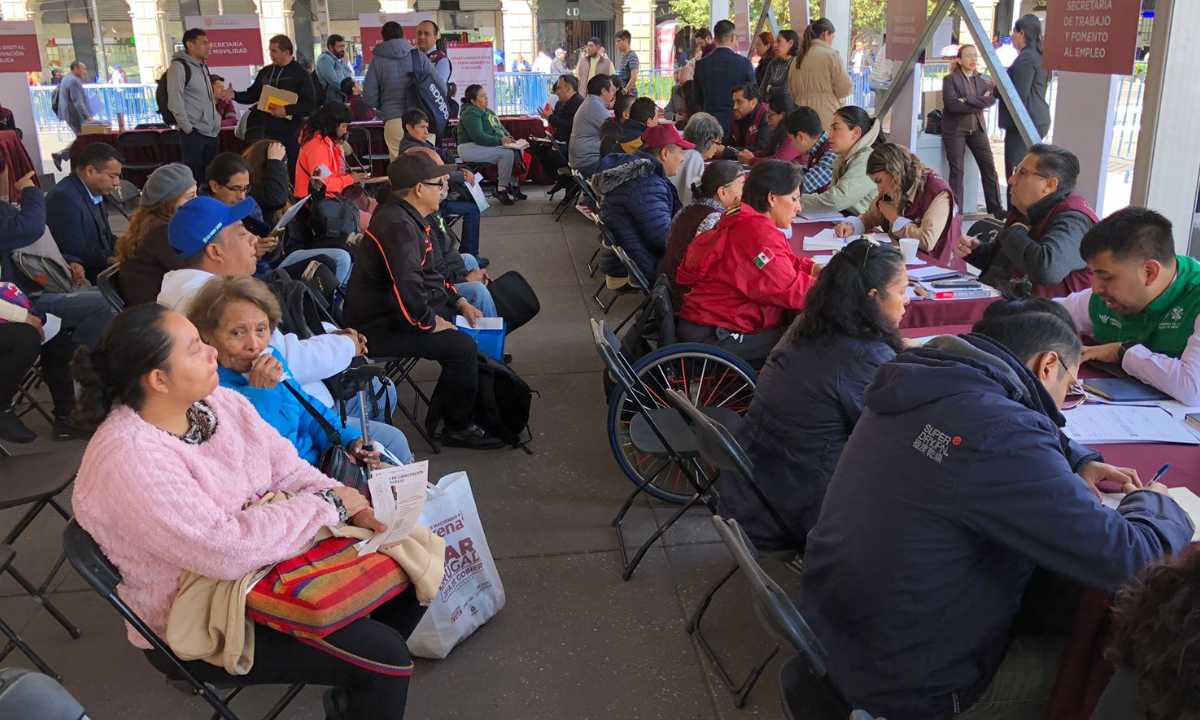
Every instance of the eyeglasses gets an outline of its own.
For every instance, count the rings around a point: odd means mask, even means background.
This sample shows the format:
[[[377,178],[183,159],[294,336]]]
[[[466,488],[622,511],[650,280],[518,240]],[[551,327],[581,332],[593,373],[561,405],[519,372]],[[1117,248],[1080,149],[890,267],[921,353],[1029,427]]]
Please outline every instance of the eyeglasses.
[[[248,184],[244,186],[235,186],[223,185],[224,188],[236,194],[248,194],[252,186]]]
[[[445,188],[449,185],[448,181],[435,182],[430,182],[422,181],[420,184],[441,189],[441,188]]]
[[[1024,178],[1031,175],[1038,176],[1044,178],[1049,178],[1050,176],[1018,166],[1014,171],[1013,175],[1018,178]]]
[[[1070,377],[1071,383],[1069,387],[1062,406],[1062,410],[1071,410],[1081,405],[1090,400],[1090,397],[1077,378],[1064,365],[1063,367]]]

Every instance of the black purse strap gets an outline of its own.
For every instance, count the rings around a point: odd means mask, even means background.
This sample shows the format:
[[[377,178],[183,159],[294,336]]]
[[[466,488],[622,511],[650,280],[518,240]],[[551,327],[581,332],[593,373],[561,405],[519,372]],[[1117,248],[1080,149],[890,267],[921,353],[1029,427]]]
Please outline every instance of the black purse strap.
[[[289,390],[308,412],[317,422],[325,433],[329,443],[333,446],[343,446],[340,434],[334,426],[318,411],[307,401],[303,395],[284,380],[280,382]]]

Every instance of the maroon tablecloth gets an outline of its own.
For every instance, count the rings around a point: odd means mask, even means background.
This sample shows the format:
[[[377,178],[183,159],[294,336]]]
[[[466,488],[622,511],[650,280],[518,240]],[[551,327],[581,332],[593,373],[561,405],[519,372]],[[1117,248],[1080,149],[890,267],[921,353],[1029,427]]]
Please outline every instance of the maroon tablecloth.
[[[121,150],[128,162],[155,162],[166,164],[181,161],[179,146],[175,145],[159,145],[157,146],[126,148]],[[72,145],[70,155],[72,166],[76,164],[80,154],[88,145],[98,142],[102,142],[114,147],[118,147],[117,138],[120,133],[92,133],[78,136]],[[231,152],[242,153],[248,144],[234,135],[234,128],[222,128],[219,137],[219,152]],[[126,170],[122,175],[140,189],[153,169],[143,171]],[[176,130],[154,129],[128,131],[131,132],[160,134]]]
[[[2,130],[0,134],[0,150],[7,163],[9,183],[10,200],[14,202],[18,201],[20,193],[15,188],[15,182],[30,172],[35,172],[33,180],[40,188],[40,183],[32,160],[26,149],[15,130]]]
[[[1073,629],[1057,675],[1045,720],[1089,720],[1116,669],[1103,658],[1111,638],[1111,593],[1086,587],[1082,594]],[[1136,469],[1143,479],[1149,479],[1165,462],[1172,465],[1167,480],[1171,486],[1182,486],[1200,494],[1200,446],[1164,444],[1107,444],[1095,446],[1107,463]],[[904,329],[904,335],[912,338],[940,334],[958,334],[969,332],[969,325],[911,328]],[[1080,377],[1095,377],[1103,375],[1084,364]]]
[[[950,325],[971,324],[980,319],[984,310],[995,298],[954,300],[912,300],[901,323],[902,328],[935,327]],[[799,222],[793,225],[792,249],[799,257],[811,257],[815,255],[828,254],[830,251],[804,251],[803,240],[818,233],[824,229],[833,227],[833,223],[825,222]],[[926,253],[918,253],[919,258],[931,263],[931,258]]]

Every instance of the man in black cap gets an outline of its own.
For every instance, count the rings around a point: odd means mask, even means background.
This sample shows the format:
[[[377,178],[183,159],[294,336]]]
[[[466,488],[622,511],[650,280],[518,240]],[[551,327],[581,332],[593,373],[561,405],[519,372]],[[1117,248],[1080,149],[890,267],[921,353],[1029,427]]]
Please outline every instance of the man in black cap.
[[[375,211],[357,255],[343,308],[343,321],[371,337],[372,350],[381,356],[435,359],[443,367],[439,383],[445,396],[443,444],[450,446],[484,449],[507,447],[473,421],[477,384],[477,346],[471,337],[456,330],[452,318],[459,313],[473,325],[482,314],[466,300],[438,273],[427,218],[437,210],[449,176],[456,166],[440,164],[425,153],[403,154],[388,167],[391,191]]]

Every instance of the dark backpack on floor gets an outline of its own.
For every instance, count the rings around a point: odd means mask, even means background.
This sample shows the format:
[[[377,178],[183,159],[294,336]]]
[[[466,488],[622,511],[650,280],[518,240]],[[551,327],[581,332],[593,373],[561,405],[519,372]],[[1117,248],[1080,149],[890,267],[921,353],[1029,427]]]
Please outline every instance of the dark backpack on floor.
[[[498,315],[505,320],[507,333],[511,333],[531,320],[540,312],[540,303],[534,290],[520,273],[510,270],[489,283],[488,288],[496,307]]]
[[[520,447],[532,455],[525,443],[533,438],[528,426],[531,408],[533,392],[525,381],[509,367],[479,352],[477,356],[478,362],[478,388],[475,405],[474,421],[491,434],[513,447]],[[442,422],[445,399],[443,386],[440,379],[430,399],[430,405],[426,418],[426,430],[431,435],[435,434]]]
[[[167,70],[158,78],[155,93],[155,98],[159,113],[164,123],[172,126],[176,126],[176,119],[173,114],[169,109],[169,98],[167,77],[170,70],[170,65]],[[185,76],[184,89],[190,81],[191,71],[189,64],[177,58],[171,62],[181,62],[185,71]]]

